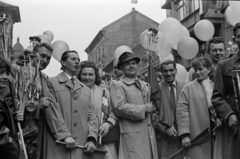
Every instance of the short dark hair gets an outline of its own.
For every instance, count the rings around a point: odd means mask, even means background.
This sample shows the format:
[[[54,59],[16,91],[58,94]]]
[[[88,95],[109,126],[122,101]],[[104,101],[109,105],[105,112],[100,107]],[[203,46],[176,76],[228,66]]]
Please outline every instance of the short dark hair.
[[[170,60],[167,60],[163,62],[160,67],[160,70],[162,73],[163,65],[166,65],[173,64],[175,69],[176,69],[176,63],[174,61]]]
[[[209,41],[208,39],[206,53],[209,54],[210,50],[210,45],[213,44],[218,44],[223,43],[224,45],[224,50],[226,48],[225,43],[222,37],[215,37],[211,38]]]
[[[207,58],[205,57],[201,57],[194,59],[194,60],[192,64],[192,67],[195,68],[201,66],[201,65],[207,68],[210,68],[211,72],[209,74],[210,79],[212,79],[213,75],[213,70],[211,61]]]
[[[83,68],[89,68],[89,67],[94,69],[95,74],[96,78],[95,80],[95,84],[99,86],[101,83],[101,78],[99,74],[99,69],[93,61],[86,60],[88,61],[82,61],[80,65],[81,66],[80,69],[79,74],[78,72],[77,78],[81,81],[82,81],[81,79],[81,75]]]
[[[78,52],[74,50],[70,50],[66,51],[62,54],[61,59],[60,63],[61,61],[61,70],[64,70],[64,64],[63,66],[62,62],[67,60],[68,58],[68,54],[70,53],[74,53],[78,54]]]
[[[236,33],[239,28],[240,30],[240,23],[236,23],[234,27],[233,28],[233,35],[236,36]]]
[[[52,46],[47,43],[38,43],[34,46],[33,51],[37,53],[39,49],[39,48],[44,47],[50,51],[51,53],[53,50]]]
[[[0,56],[0,70],[6,69],[5,70],[7,75],[8,73],[8,76],[11,72],[11,68],[12,68],[10,63],[7,59],[2,56]]]

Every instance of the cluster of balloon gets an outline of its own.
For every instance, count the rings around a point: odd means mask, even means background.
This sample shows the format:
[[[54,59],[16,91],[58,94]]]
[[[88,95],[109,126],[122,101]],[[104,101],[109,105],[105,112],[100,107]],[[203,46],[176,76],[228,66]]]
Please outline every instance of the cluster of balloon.
[[[123,45],[119,47],[115,50],[114,55],[114,61],[113,65],[116,66],[117,66],[118,60],[118,59],[124,52],[128,52],[133,54],[133,53],[132,49],[128,46],[127,45]]]
[[[240,22],[240,11],[239,9],[240,5],[240,1],[229,1],[230,6],[228,6],[228,7],[225,11],[225,17],[227,21],[230,25],[234,26],[235,24]]]
[[[215,30],[213,23],[211,21],[204,19],[206,20],[200,20],[194,27],[194,31],[195,35],[199,40],[203,41],[207,41],[213,37]]]

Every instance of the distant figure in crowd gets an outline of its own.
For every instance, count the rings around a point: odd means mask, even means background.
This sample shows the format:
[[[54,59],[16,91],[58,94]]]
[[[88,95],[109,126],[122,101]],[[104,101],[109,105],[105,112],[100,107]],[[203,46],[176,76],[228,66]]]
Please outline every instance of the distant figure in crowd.
[[[137,68],[140,58],[134,57],[132,53],[124,52],[119,58],[117,66],[118,69],[123,71],[124,76],[118,81],[112,83],[110,89],[110,93],[112,98],[113,104],[113,108],[115,115],[119,118],[120,132],[121,132],[120,136],[119,155],[118,159],[158,159],[157,146],[156,140],[155,131],[152,125],[150,115],[154,109],[154,107],[150,101],[150,90],[146,83],[142,81],[137,78]]]
[[[157,131],[158,154],[159,158],[167,158],[170,156],[182,147],[180,137],[178,136],[178,132],[176,116],[176,107],[178,98],[183,87],[185,83],[175,80],[177,72],[176,64],[173,60],[168,60],[163,62],[160,69],[163,77],[164,81],[159,84],[160,86],[161,93],[160,100],[160,105],[158,105],[158,107],[157,111],[153,113],[152,117],[153,121],[153,125],[154,127]],[[183,155],[180,153],[173,159],[182,159]]]
[[[71,50],[63,53],[61,58],[62,72],[55,77],[50,78],[50,82],[52,83],[61,112],[64,120],[67,127],[70,132],[71,136],[66,138],[63,140],[66,144],[65,146],[60,144],[54,143],[47,151],[48,158],[65,159],[82,159],[85,154],[82,152],[90,153],[94,151],[96,147],[97,138],[98,130],[98,124],[97,119],[92,107],[91,102],[91,93],[90,89],[76,78],[76,73],[78,72],[80,64],[80,59],[78,53],[75,51]],[[74,148],[78,145],[85,146],[85,150],[78,148]],[[61,131],[61,128],[58,130]]]
[[[9,64],[7,60],[2,56],[0,56],[0,158],[3,159],[18,159],[20,155],[20,149],[18,141],[19,139],[17,134],[18,132],[16,121],[22,121],[23,119],[23,114],[19,112],[21,111],[15,112],[12,99],[11,96],[8,85],[9,80],[11,71],[11,64]]]
[[[196,73],[197,78],[193,81],[186,84],[183,88],[181,93],[179,97],[176,114],[177,118],[178,131],[179,135],[182,139],[182,146],[187,147],[191,147],[191,140],[193,139],[207,128],[210,128],[210,123],[209,108],[211,104],[211,97],[212,83],[209,78],[209,74],[212,72],[211,68],[211,64],[209,60],[205,57],[201,57],[194,60],[192,66]],[[185,155],[191,159],[211,159],[211,143],[209,142],[204,144],[192,147],[186,150],[186,154]]]
[[[97,115],[98,121],[101,124],[99,128],[99,133],[101,136],[105,136],[109,131],[110,129],[114,127],[117,121],[117,119],[113,112],[112,113],[112,109],[109,91],[106,87],[101,87],[101,78],[99,75],[99,70],[93,61],[84,61],[82,62],[81,63],[81,69],[79,73],[78,78],[81,82],[88,86],[91,90],[91,98],[94,108],[93,106],[94,111]],[[115,145],[115,143],[110,143],[102,146],[104,150],[108,151],[105,156],[105,159],[117,159],[117,151]],[[107,106],[103,106],[103,96],[107,97],[108,103],[108,108]]]
[[[213,67],[212,77],[214,78],[215,74],[216,67],[218,62],[225,57],[226,53],[226,47],[224,41],[221,37],[214,37],[208,41],[207,45],[206,56],[210,58],[212,65],[211,67]],[[196,79],[196,74],[193,68],[191,68],[189,72],[189,81],[192,81]]]
[[[240,157],[239,145],[240,145],[240,126],[239,122],[240,118],[239,107],[240,109],[239,102],[240,104],[239,91],[240,91],[238,86],[240,81],[239,82],[240,58],[240,53],[239,51],[231,57],[223,60],[219,62],[216,71],[212,101],[215,108],[218,116],[222,122],[222,151],[218,153],[222,153],[222,159],[239,159]],[[240,49],[240,23],[237,23],[233,29],[234,41]]]

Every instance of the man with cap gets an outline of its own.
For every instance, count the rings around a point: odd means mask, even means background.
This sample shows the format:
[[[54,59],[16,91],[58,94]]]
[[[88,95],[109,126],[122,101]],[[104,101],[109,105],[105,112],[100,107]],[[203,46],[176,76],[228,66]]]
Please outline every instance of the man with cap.
[[[152,125],[150,115],[154,109],[154,107],[149,99],[150,95],[150,90],[147,84],[137,78],[137,68],[140,58],[134,57],[132,53],[128,52],[124,52],[119,58],[119,61],[117,65],[118,69],[123,71],[123,76],[120,80],[113,83],[110,88],[110,92],[112,99],[113,106],[113,110],[117,117],[119,117],[120,133],[119,159],[158,159],[156,138],[155,131]]]

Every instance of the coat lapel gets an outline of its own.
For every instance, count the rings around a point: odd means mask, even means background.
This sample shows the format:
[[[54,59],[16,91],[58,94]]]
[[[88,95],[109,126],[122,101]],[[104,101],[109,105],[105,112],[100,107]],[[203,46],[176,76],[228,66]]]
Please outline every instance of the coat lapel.
[[[49,91],[46,81],[45,77],[41,74],[40,79],[41,79],[42,89],[44,98],[45,97],[49,97],[50,95],[49,96]]]
[[[65,83],[66,86],[72,89],[73,89],[73,86],[71,82],[65,74],[66,73],[62,72],[57,76],[57,80],[58,79],[60,83]]]

